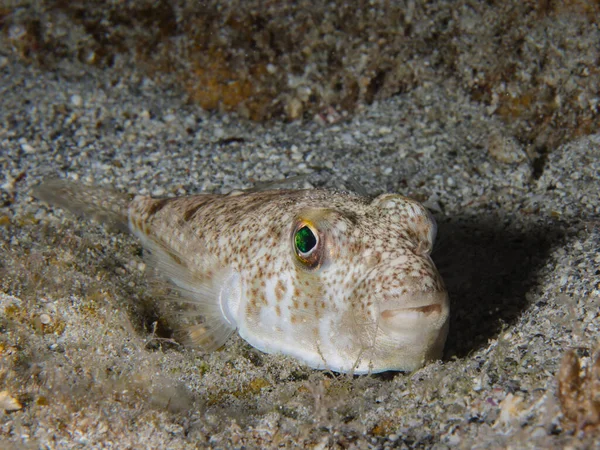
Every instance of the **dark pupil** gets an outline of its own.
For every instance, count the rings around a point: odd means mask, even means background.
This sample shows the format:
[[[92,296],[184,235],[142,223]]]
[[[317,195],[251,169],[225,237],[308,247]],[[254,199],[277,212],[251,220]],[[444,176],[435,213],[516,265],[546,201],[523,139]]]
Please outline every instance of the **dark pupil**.
[[[308,226],[304,226],[297,231],[295,237],[295,244],[297,249],[302,253],[306,253],[313,249],[317,242],[316,238]]]

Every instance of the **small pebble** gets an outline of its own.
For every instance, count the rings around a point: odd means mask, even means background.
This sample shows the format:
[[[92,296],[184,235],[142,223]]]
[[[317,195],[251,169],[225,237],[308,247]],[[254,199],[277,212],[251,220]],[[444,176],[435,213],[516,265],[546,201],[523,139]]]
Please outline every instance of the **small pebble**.
[[[70,101],[72,105],[77,107],[81,107],[83,103],[82,97],[79,95],[75,94],[70,97]]]
[[[446,442],[449,446],[453,447],[459,445],[461,442],[461,438],[458,436],[454,434],[454,435],[449,436]]]
[[[519,143],[512,137],[496,132],[489,137],[488,144],[488,151],[491,157],[495,159],[496,161],[507,164],[520,162],[524,160],[526,155]]]
[[[44,325],[48,325],[51,321],[51,319],[49,315],[47,314],[41,314],[39,317],[40,322]]]
[[[21,148],[25,153],[30,154],[36,153],[36,148],[27,143],[22,143],[21,146]]]
[[[292,98],[286,106],[286,111],[289,118],[293,120],[299,118],[303,112],[303,106],[302,102],[298,99],[296,98]]]
[[[357,143],[353,136],[349,133],[343,133],[341,136],[342,143],[345,145],[349,146],[356,145]]]
[[[539,439],[544,438],[547,434],[546,430],[542,427],[538,427],[532,432],[531,437],[534,439]]]

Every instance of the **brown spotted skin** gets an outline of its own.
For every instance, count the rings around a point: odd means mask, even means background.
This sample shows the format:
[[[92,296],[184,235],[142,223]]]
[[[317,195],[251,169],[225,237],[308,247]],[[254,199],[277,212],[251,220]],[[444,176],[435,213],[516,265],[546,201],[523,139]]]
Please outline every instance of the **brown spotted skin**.
[[[253,346],[265,352],[290,355],[315,368],[358,373],[379,372],[389,370],[414,370],[429,361],[440,357],[447,333],[448,299],[443,283],[429,256],[435,235],[435,225],[430,215],[419,203],[399,195],[387,194],[372,199],[344,192],[321,190],[272,190],[219,195],[211,194],[165,199],[137,196],[128,204],[126,214],[130,229],[154,255],[167,278],[207,310],[206,326],[194,330],[199,344],[209,349],[220,345],[234,329]],[[307,223],[318,237],[311,265],[298,256],[294,243],[294,232]],[[221,325],[212,327],[212,321]]]

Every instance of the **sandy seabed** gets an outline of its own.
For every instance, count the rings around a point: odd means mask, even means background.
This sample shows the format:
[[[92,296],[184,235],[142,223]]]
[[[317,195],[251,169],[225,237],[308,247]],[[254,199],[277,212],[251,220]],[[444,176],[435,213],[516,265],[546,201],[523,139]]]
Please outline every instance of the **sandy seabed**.
[[[557,377],[565,353],[573,348],[586,371],[591,371],[600,329],[600,134],[568,137],[532,158],[531,150],[487,104],[475,100],[454,77],[417,85],[406,92],[360,107],[345,119],[255,123],[234,114],[207,113],[177,90],[154,82],[135,69],[124,69],[118,73],[67,60],[49,70],[6,52],[0,64],[0,405],[5,411],[0,418],[1,448],[506,448],[600,448],[599,425],[573,421],[559,400]],[[411,374],[397,373],[353,377],[311,370],[285,356],[261,354],[235,335],[221,350],[205,356],[172,340],[172,324],[161,315],[163,307],[145,278],[140,246],[132,237],[102,228],[41,204],[31,197],[31,187],[50,177],[66,177],[130,192],[166,196],[205,192],[225,192],[300,174],[312,186],[359,184],[369,193],[398,192],[422,201],[434,213],[439,225],[438,243],[433,256],[447,284],[453,307],[445,358]],[[582,395],[600,395],[590,382]],[[585,407],[580,417],[594,417]]]

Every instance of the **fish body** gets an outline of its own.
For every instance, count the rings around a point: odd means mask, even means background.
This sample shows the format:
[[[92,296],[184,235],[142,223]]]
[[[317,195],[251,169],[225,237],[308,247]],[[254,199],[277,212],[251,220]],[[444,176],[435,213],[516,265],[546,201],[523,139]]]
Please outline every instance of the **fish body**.
[[[445,287],[430,257],[436,229],[434,220],[424,207],[415,201],[397,194],[384,194],[373,199],[346,192],[314,189],[306,190],[276,190],[235,192],[227,195],[205,194],[171,198],[133,197],[55,180],[39,187],[36,196],[50,203],[127,228],[140,239],[158,270],[186,300],[195,304],[205,319],[187,330],[189,340],[207,351],[220,347],[235,330],[253,347],[267,353],[281,353],[292,356],[311,367],[358,374],[396,370],[411,371],[441,356],[448,329],[449,302]]]

